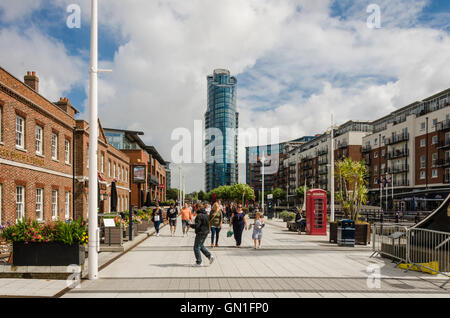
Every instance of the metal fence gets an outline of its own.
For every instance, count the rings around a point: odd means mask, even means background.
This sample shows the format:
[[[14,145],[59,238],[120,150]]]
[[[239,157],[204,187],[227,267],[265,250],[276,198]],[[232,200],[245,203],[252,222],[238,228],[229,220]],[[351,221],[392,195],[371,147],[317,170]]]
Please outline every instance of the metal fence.
[[[407,241],[407,253],[406,258],[407,262],[410,266],[408,270],[415,266],[420,269],[424,269],[428,271],[443,274],[449,278],[442,286],[446,285],[450,281],[450,233],[416,228],[412,228],[408,230]]]
[[[443,287],[450,282],[450,233],[434,231],[432,230],[412,228],[413,224],[378,223],[373,225],[373,253],[371,257],[377,254],[396,261],[397,265],[401,263],[409,264],[409,268],[405,269],[408,271],[415,267],[420,270],[433,273],[439,273],[449,278],[441,287]]]
[[[377,223],[373,225],[372,231],[373,239],[372,238],[373,245],[373,249],[374,253],[371,255],[379,254],[383,256],[394,260],[398,262],[406,262],[407,258],[407,236],[409,226],[414,224],[405,224],[383,223]]]

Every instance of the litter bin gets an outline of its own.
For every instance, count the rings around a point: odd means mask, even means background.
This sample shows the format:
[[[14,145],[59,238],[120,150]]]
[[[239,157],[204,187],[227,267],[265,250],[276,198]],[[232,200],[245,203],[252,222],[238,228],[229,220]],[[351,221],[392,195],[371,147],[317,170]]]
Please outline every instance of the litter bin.
[[[337,242],[339,246],[347,246],[354,247],[355,243],[355,222],[352,220],[341,220],[338,222],[337,237]]]

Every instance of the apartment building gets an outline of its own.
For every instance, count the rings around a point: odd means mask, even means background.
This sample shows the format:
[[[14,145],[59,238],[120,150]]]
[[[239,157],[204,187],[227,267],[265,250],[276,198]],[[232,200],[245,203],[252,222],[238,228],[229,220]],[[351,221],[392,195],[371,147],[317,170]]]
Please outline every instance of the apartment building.
[[[73,217],[73,145],[76,108],[71,105],[68,99],[62,98],[58,103],[53,103],[39,93],[39,79],[35,72],[28,72],[22,81],[18,79],[0,67],[0,223],[4,224],[25,218],[46,222],[58,219],[68,219]]]
[[[375,203],[386,198],[385,192],[380,193],[380,187],[388,190],[388,196],[392,199],[388,203],[390,207],[395,206],[404,209],[430,209],[437,205],[448,192],[450,179],[450,88],[418,102],[413,103],[373,122],[374,132],[363,138],[363,145],[362,152],[370,173],[369,185],[371,201]]]

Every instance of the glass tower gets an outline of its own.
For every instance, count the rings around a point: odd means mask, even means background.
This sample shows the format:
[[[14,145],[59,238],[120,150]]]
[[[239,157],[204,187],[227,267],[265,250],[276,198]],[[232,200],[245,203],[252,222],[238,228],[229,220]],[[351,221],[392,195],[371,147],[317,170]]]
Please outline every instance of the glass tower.
[[[238,183],[238,142],[237,131],[239,118],[236,109],[236,86],[237,82],[236,78],[231,76],[229,70],[220,69],[216,69],[213,74],[207,77],[208,90],[207,95],[207,110],[205,114],[205,126],[206,136],[205,140],[206,154],[205,179],[205,187],[207,192],[222,185],[232,185]]]

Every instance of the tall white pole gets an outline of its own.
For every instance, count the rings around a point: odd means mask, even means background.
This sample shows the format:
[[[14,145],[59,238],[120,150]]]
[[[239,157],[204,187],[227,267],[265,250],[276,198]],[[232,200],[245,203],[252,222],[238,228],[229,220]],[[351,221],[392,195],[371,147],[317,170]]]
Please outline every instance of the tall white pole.
[[[185,177],[183,174],[182,179],[182,202],[184,206],[185,200]]]
[[[97,248],[98,240],[98,222],[97,215],[98,204],[97,163],[98,135],[98,62],[98,0],[91,0],[91,33],[90,72],[90,93],[89,97],[90,111],[89,146],[89,183],[88,204],[89,208],[88,215],[88,235],[89,239],[88,246],[88,265],[89,279],[94,280],[98,279],[98,252]]]
[[[263,152],[261,159],[262,163],[262,214],[264,215],[265,210],[264,201],[265,191],[265,186],[264,182],[265,178],[265,157]]]
[[[331,161],[330,172],[331,176],[330,178],[331,182],[330,186],[331,190],[331,202],[330,211],[331,213],[330,218],[330,222],[334,222],[335,220],[335,187],[334,166],[334,116],[335,115],[331,114]]]

